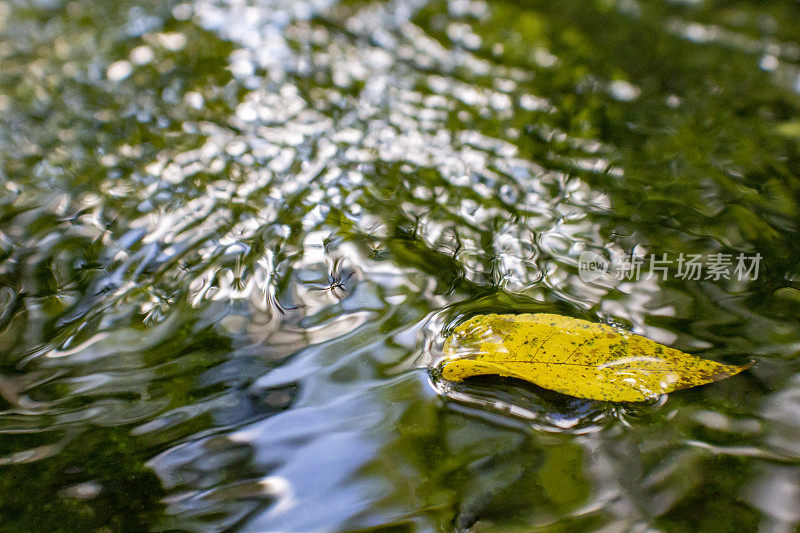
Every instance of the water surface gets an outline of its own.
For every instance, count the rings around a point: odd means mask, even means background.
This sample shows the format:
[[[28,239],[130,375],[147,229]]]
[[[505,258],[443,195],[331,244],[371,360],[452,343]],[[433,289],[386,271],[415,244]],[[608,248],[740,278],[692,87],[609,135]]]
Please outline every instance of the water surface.
[[[429,531],[740,530],[793,531],[800,522],[800,238],[800,4],[794,1],[472,1],[196,0],[192,2],[2,0],[0,14],[0,530],[162,530],[322,531],[368,528]],[[487,378],[454,388],[431,379],[429,371],[449,330],[469,316],[486,313],[546,312],[611,323],[687,352],[735,365],[755,359],[756,367],[734,378],[641,405],[617,405],[574,399],[511,381]],[[584,282],[578,274],[578,257],[589,250],[598,254],[761,254],[760,272],[756,279],[650,279]]]

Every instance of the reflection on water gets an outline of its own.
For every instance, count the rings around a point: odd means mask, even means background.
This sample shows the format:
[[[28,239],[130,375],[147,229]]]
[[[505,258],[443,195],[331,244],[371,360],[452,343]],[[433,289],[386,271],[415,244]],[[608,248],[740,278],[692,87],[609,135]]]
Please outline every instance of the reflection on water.
[[[0,518],[11,529],[335,530],[385,526],[426,530],[556,527],[570,529],[794,530],[799,522],[798,350],[800,141],[800,6],[795,2],[748,3],[600,1],[578,2],[197,0],[185,3],[2,0],[0,11]],[[616,324],[679,349],[735,365],[756,358],[755,368],[735,378],[642,405],[609,405],[566,397],[507,380],[487,378],[455,387],[432,380],[428,372],[448,332],[465,317],[487,312],[549,312]],[[601,284],[582,282],[576,258],[587,250],[606,258],[618,253],[761,253],[764,262],[757,280],[643,279]]]

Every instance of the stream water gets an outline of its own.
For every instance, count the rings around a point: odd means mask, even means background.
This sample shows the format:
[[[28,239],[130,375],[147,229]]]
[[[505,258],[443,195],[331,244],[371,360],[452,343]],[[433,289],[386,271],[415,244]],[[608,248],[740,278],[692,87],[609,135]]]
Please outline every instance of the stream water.
[[[800,515],[800,3],[696,0],[493,1],[215,0],[174,1],[4,0],[0,2],[0,531],[331,531],[368,529],[394,531],[795,531]],[[548,312],[612,324],[701,357],[755,367],[735,377],[640,405],[577,400],[508,379],[484,378],[454,387],[429,373],[451,328],[474,314]],[[672,257],[666,275],[586,277],[579,259]],[[677,258],[692,256],[733,261],[727,275],[686,276]],[[759,263],[747,276],[732,270],[740,256]]]

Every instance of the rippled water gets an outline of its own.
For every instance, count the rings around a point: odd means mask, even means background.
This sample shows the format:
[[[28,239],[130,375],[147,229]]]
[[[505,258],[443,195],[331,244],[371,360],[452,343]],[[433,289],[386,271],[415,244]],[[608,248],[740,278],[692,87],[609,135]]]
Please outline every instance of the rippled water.
[[[196,0],[190,3],[2,0],[0,15],[0,530],[192,530],[301,531],[393,527],[399,530],[741,530],[792,531],[800,525],[800,238],[800,4],[794,1],[751,2],[598,0],[512,1]],[[646,404],[607,404],[566,397],[510,380],[486,378],[455,386],[432,380],[427,369],[439,356],[446,333],[466,317],[485,312],[548,312],[613,323],[684,351],[728,363],[757,362],[743,375]],[[761,253],[761,274],[753,280],[645,279],[598,284],[580,280],[577,258],[583,253]]]

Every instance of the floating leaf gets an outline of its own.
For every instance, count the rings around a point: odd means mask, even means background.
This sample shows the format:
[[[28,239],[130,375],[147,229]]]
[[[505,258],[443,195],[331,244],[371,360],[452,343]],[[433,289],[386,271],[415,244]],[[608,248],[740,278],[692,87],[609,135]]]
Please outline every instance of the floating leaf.
[[[727,365],[699,358],[659,344],[649,339],[605,325],[553,314],[530,314],[508,315],[489,314],[474,317],[457,327],[444,344],[444,359],[440,366],[442,377],[452,381],[458,381],[471,376],[491,374],[523,379],[544,388],[582,398],[612,401],[641,401],[676,390],[713,382],[736,374],[750,367]]]

